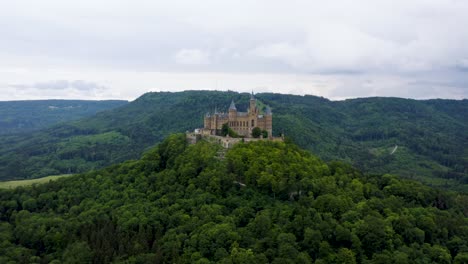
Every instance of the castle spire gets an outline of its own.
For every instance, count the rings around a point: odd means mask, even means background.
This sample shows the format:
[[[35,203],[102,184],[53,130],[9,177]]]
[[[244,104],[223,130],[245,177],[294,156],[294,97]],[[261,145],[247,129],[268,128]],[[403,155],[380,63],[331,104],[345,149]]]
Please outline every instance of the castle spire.
[[[230,105],[229,110],[233,110],[237,111],[234,101],[232,100]]]
[[[257,115],[257,113],[256,100],[254,96],[253,89],[251,95],[250,100],[250,104],[249,111],[251,114],[252,115]]]
[[[268,106],[266,106],[265,113],[265,115],[272,115],[272,112],[270,107]]]

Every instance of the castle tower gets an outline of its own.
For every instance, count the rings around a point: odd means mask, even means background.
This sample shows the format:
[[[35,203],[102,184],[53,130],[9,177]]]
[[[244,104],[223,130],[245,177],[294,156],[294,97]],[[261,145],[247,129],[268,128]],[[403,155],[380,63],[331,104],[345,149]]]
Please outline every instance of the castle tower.
[[[232,99],[229,109],[229,119],[230,121],[234,121],[236,119],[237,115],[237,109],[233,100]]]
[[[250,98],[250,104],[249,111],[251,114],[255,114],[257,113],[256,108],[256,100],[254,96],[253,91],[252,92]]]
[[[270,107],[268,106],[266,106],[265,113],[265,129],[268,133],[268,137],[271,138],[272,138],[272,112]]]
[[[210,113],[206,113],[204,120],[204,128],[209,129],[213,128],[211,126],[211,117]]]
[[[211,124],[213,131],[212,129],[212,134],[216,134],[216,131],[218,127],[218,120],[219,114],[216,106],[214,112],[212,119]]]

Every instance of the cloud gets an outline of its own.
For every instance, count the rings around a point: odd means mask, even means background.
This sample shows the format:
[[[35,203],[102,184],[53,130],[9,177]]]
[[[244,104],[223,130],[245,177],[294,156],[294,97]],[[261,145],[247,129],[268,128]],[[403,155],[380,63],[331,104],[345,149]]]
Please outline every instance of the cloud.
[[[90,91],[107,89],[107,87],[99,85],[93,82],[88,82],[81,80],[75,80],[69,83],[69,87],[82,91]]]
[[[43,82],[35,83],[29,86],[25,86],[31,89],[37,89],[44,90],[48,89],[53,90],[64,90],[70,88],[71,88],[70,85],[69,81],[63,80],[55,80],[57,81]]]
[[[463,58],[465,59],[461,59],[458,61],[457,68],[458,68],[464,71],[468,71],[468,58]]]
[[[77,80],[54,80],[50,81],[44,81],[32,83],[14,83],[0,84],[1,95],[0,100],[11,100],[34,99],[98,99],[117,98],[108,87],[91,81]],[[45,72],[42,74],[46,75],[48,73]]]
[[[175,59],[178,64],[187,65],[201,65],[208,64],[210,63],[209,54],[201,50],[195,49],[182,49],[177,52],[175,56]]]
[[[116,96],[127,96],[135,91],[134,83],[150,89],[156,86],[156,81],[149,73],[169,73],[191,77],[184,89],[196,88],[190,84],[199,82],[200,75],[208,78],[212,73],[235,74],[245,81],[251,75],[263,76],[282,75],[292,83],[273,87],[268,79],[254,84],[278,92],[292,92],[308,91],[302,82],[296,90],[293,76],[307,76],[313,79],[319,75],[334,84],[334,94],[328,89],[320,90],[313,81],[310,90],[337,98],[372,95],[400,95],[417,98],[425,94],[450,98],[466,97],[468,84],[463,76],[468,68],[468,30],[462,26],[468,24],[468,1],[454,0],[427,1],[423,0],[363,0],[358,2],[351,0],[312,1],[306,0],[276,1],[260,0],[256,1],[208,0],[201,2],[186,0],[162,1],[128,0],[114,1],[108,0],[96,1],[84,0],[71,3],[57,0],[29,1],[6,1],[0,11],[0,24],[10,25],[0,28],[0,80],[5,83],[21,85],[44,91],[98,91],[103,96],[111,85]],[[454,81],[458,84],[443,90],[437,83]],[[178,87],[178,80],[164,80],[165,86]],[[214,80],[204,80],[206,89],[215,88]],[[121,76],[128,76],[127,87],[123,87]],[[426,85],[411,85],[410,83],[426,80]],[[136,79],[137,72],[147,79]],[[76,83],[71,80],[89,80]],[[101,82],[107,84],[99,90]],[[68,72],[62,75],[56,73],[62,71]]]
[[[108,89],[104,86],[98,85],[97,83],[80,80],[69,81],[67,80],[54,80],[56,81],[39,82],[31,84],[9,84],[8,86],[13,88],[20,89],[27,89],[50,90],[66,90],[73,89],[79,91],[92,91]]]

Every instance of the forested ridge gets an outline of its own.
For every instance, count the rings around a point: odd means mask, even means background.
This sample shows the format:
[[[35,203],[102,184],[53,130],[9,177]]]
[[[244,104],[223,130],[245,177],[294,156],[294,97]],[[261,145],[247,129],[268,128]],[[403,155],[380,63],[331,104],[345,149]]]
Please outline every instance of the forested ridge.
[[[433,189],[415,181],[402,179],[391,175],[366,175],[342,162],[326,163],[291,143],[267,142],[240,143],[220,158],[220,146],[203,141],[188,146],[184,134],[177,134],[169,137],[156,147],[150,149],[138,160],[129,161],[103,169],[26,188],[19,187],[13,190],[0,190],[0,263],[262,263],[466,263],[468,259],[468,197],[460,194]]]
[[[45,128],[58,123],[75,120],[93,115],[100,111],[109,110],[124,105],[128,101],[118,100],[105,100],[101,101],[79,100],[31,100],[27,101],[0,101],[0,135],[24,133]]]
[[[366,98],[341,101],[331,101],[321,97],[272,94],[256,94],[260,105],[271,105],[273,112],[273,135],[284,132],[289,139],[327,161],[339,160],[352,164],[366,173],[391,173],[418,180],[431,186],[468,192],[468,100],[415,100],[396,98]],[[19,136],[0,136],[0,179],[39,177],[49,175],[69,173],[79,173],[139,157],[142,152],[173,132],[182,132],[203,126],[203,117],[206,112],[216,109],[226,111],[231,100],[235,101],[238,109],[243,110],[248,106],[249,95],[232,92],[202,91],[187,91],[175,93],[161,92],[145,94],[127,105],[80,120],[63,124],[30,134]]]

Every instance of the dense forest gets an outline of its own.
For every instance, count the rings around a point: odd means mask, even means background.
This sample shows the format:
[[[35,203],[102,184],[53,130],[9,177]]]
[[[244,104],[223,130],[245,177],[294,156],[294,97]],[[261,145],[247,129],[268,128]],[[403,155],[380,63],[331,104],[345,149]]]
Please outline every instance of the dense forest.
[[[138,160],[129,161],[103,169],[61,179],[45,184],[11,190],[0,190],[0,263],[251,263],[468,263],[468,197],[460,194],[436,190],[417,182],[390,175],[367,175],[342,162],[325,163],[315,156],[291,143],[262,141],[250,143],[241,143],[226,152],[218,145],[202,141],[194,145],[188,145],[184,134],[177,134],[169,137],[156,147],[150,149]]]
[[[326,161],[338,160],[346,162],[367,173],[391,173],[418,180],[433,186],[468,192],[468,100],[415,100],[396,98],[369,98],[340,101],[331,101],[321,97],[272,94],[256,94],[260,106],[271,105],[273,112],[273,134],[283,133],[301,147],[311,151]],[[0,136],[0,179],[27,178],[66,173],[79,173],[135,158],[168,135],[175,132],[183,132],[202,126],[204,113],[215,109],[226,110],[232,99],[241,111],[248,107],[249,95],[232,92],[202,91],[187,91],[175,93],[162,92],[146,94],[126,105],[112,110],[99,113],[92,117],[59,125],[26,135]]]
[[[101,111],[108,110],[121,106],[128,103],[127,101],[117,100],[92,101],[86,100],[32,100],[30,101],[0,101],[0,135],[5,134],[15,134],[28,132],[45,128],[58,123],[75,120],[82,118],[91,116]]]

